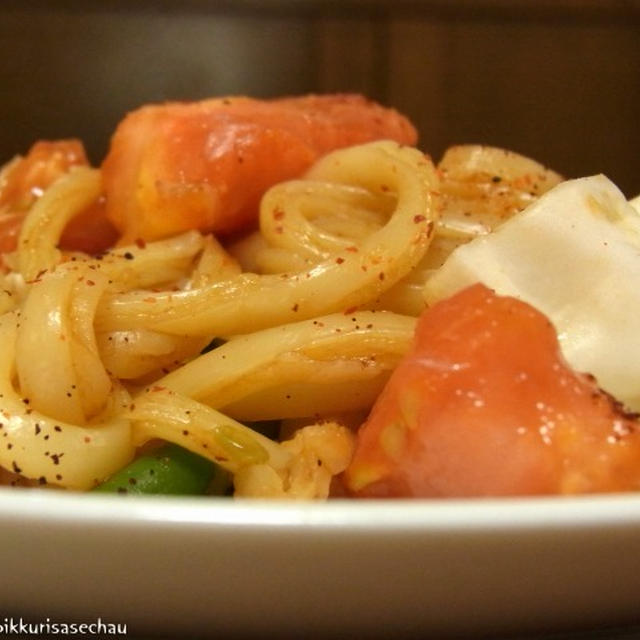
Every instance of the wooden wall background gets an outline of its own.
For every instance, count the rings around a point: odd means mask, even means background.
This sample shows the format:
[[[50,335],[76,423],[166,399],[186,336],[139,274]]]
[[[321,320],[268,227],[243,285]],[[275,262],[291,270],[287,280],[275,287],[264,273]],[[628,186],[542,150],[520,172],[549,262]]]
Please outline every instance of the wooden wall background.
[[[35,138],[81,137],[97,163],[107,149],[109,134],[125,112],[145,102],[239,93],[266,96],[314,91],[359,91],[407,113],[419,127],[422,147],[437,158],[450,143],[473,142],[503,146],[530,155],[571,177],[604,171],[630,196],[640,193],[640,3],[635,0],[350,0],[327,2],[316,0],[161,0],[63,1],[3,0],[0,4],[0,152],[4,158],[25,150]]]

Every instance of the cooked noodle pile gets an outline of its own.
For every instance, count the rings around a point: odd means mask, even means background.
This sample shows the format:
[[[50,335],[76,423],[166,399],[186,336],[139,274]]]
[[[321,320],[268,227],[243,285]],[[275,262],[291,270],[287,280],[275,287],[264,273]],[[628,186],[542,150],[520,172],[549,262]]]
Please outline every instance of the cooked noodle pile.
[[[100,171],[77,166],[53,184],[31,208],[21,229],[16,252],[4,256],[6,267],[0,294],[0,440],[0,464],[12,479],[88,491],[131,461],[145,444],[159,440],[175,443],[215,462],[233,474],[236,496],[328,497],[332,478],[348,466],[353,446],[352,426],[365,415],[412,339],[416,317],[424,307],[421,291],[425,281],[455,246],[490,230],[560,179],[527,160],[503,152],[472,147],[454,150],[437,169],[421,151],[383,140],[337,151],[322,158],[303,178],[275,185],[262,199],[259,230],[224,246],[214,237],[193,230],[164,240],[117,247],[97,256],[62,251],[57,247],[66,224],[102,194]],[[248,422],[283,419],[282,441],[271,440],[249,427]],[[522,181],[534,171],[545,178],[533,186]]]

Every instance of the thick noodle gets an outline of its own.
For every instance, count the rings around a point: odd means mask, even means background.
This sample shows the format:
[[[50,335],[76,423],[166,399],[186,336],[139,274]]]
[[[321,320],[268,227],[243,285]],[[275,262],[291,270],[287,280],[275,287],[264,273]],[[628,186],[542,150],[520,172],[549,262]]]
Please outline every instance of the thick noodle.
[[[53,267],[60,262],[61,253],[57,246],[60,237],[67,223],[76,215],[93,203],[101,194],[101,178],[99,170],[82,167],[74,167],[69,173],[58,180],[38,199],[31,209],[22,226],[18,241],[18,254],[19,270],[26,281],[36,279],[40,273]]]
[[[390,372],[410,346],[416,319],[388,312],[363,311],[350,314],[336,314],[276,327],[233,338],[223,345],[195,359],[159,380],[158,384],[222,410],[240,419],[251,420],[312,416],[367,408],[380,390]]]
[[[6,312],[0,318],[0,388],[2,407],[0,466],[39,483],[87,490],[128,463],[138,446],[155,439],[168,440],[204,455],[236,474],[236,494],[295,497],[327,497],[332,477],[346,468],[353,448],[353,435],[338,417],[342,412],[367,411],[411,341],[415,319],[394,313],[360,310],[410,272],[425,255],[438,220],[438,179],[431,161],[417,150],[384,141],[342,150],[323,158],[300,182],[305,188],[304,203],[321,217],[332,209],[325,237],[309,243],[296,272],[261,275],[244,272],[218,241],[194,231],[156,242],[119,247],[98,256],[62,253],[57,246],[66,223],[100,196],[100,174],[93,169],[76,168],[49,188],[27,214],[15,255],[6,257],[16,283],[7,293]],[[292,217],[284,235],[298,247],[305,232],[304,219],[294,219],[298,200],[289,184],[264,199],[263,218]],[[273,442],[237,421],[289,417],[303,420],[303,426],[286,442]],[[227,337],[229,341],[201,356],[199,351],[214,337]]]
[[[0,317],[0,395],[2,406],[0,413],[0,465],[6,469],[45,484],[52,484],[67,488],[85,490],[89,489],[121,468],[131,460],[134,454],[129,421],[121,417],[111,417],[102,422],[90,425],[79,425],[55,419],[31,407],[31,399],[16,390],[13,383],[17,338],[18,317],[16,313],[9,313]],[[110,401],[116,405],[126,397],[116,393]],[[105,414],[112,414],[113,410],[106,410]]]
[[[266,275],[246,274],[186,291],[152,293],[135,291],[119,295],[105,295],[98,309],[96,323],[99,331],[115,331],[127,328],[144,328],[184,335],[233,335],[328,313],[347,310],[367,303],[408,273],[420,260],[429,246],[438,216],[437,197],[437,177],[431,161],[418,150],[385,141],[350,148],[329,154],[314,166],[307,176],[312,181],[357,185],[384,196],[393,195],[396,204],[386,224],[359,244],[348,247],[308,270],[293,274]]]
[[[93,317],[97,303],[106,286],[106,280],[101,274],[89,270],[83,265],[69,263],[43,275],[31,285],[21,309],[16,348],[16,365],[21,391],[39,411],[58,419],[76,423],[84,423],[103,409],[112,390],[112,383],[100,358],[93,330]]]

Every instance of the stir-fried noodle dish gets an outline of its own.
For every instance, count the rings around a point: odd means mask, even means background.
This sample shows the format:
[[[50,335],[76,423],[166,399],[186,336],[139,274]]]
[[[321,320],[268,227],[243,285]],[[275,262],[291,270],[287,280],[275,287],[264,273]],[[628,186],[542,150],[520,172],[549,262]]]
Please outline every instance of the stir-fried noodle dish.
[[[356,95],[310,95],[267,100],[235,97],[142,106],[126,116],[116,128],[104,160],[92,167],[79,140],[39,141],[4,165],[0,174],[0,479],[4,485],[99,492],[193,494],[304,499],[534,495],[631,491],[640,488],[640,342],[636,334],[640,273],[640,202],[629,199],[603,174],[569,180],[516,151],[470,144],[450,147],[439,160],[432,158],[405,115]]]

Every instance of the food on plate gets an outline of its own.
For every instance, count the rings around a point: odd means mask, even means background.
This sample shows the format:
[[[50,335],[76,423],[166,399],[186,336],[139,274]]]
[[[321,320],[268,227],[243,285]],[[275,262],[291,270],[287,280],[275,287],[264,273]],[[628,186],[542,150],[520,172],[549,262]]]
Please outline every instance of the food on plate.
[[[346,473],[346,486],[357,495],[384,497],[445,497],[563,494],[634,490],[640,489],[640,433],[635,415],[627,414],[616,401],[599,389],[592,376],[571,371],[561,355],[554,327],[544,315],[526,303],[511,297],[500,297],[481,284],[473,285],[434,305],[419,318],[413,347],[395,369],[366,422],[358,431],[356,453]]]
[[[640,216],[614,184],[604,176],[598,175],[564,182],[491,234],[476,238],[452,254],[437,273],[425,283],[425,300],[431,304],[478,280],[502,294],[515,296],[531,303],[548,316],[558,331],[564,355],[575,369],[592,373],[602,387],[633,410],[640,410],[640,345],[636,338],[635,310],[640,308],[640,291],[635,284],[640,276]]]
[[[265,100],[258,100],[242,96],[212,99],[193,103],[171,103],[145,106],[129,114],[116,128],[109,152],[103,163],[104,186],[107,199],[107,214],[121,232],[124,242],[157,239],[191,229],[227,233],[249,227],[256,218],[260,196],[272,184],[298,176],[321,156],[335,149],[384,138],[407,144],[415,144],[417,136],[413,126],[402,114],[356,95],[316,95]]]
[[[395,285],[382,292],[376,302],[379,307],[414,316],[418,315],[425,307],[423,290],[424,284],[455,248],[479,235],[484,235],[525,207],[561,180],[561,176],[530,159],[510,151],[478,145],[459,145],[449,149],[437,166],[438,210],[435,233],[427,251],[417,265]],[[371,192],[329,184],[310,193],[306,180],[293,180],[276,185],[265,194],[261,206],[260,229],[231,244],[229,250],[246,270],[273,274],[302,270],[351,244],[360,242],[384,225],[394,199],[373,198]],[[273,215],[286,205],[287,215]],[[317,171],[313,169],[308,174],[311,178]]]
[[[24,157],[17,156],[5,165],[0,172],[0,254],[15,250],[19,233],[26,214],[48,187],[76,166],[86,167],[89,163],[82,143],[76,139],[53,141],[37,141]],[[103,199],[98,199],[69,222],[60,239],[60,244],[64,249],[85,251],[93,254],[110,246],[117,240],[117,232],[106,216]]]
[[[0,483],[118,493],[191,493],[296,499],[378,495],[490,495],[635,490],[636,418],[621,405],[636,398],[638,376],[615,360],[625,341],[633,344],[632,323],[615,304],[592,315],[587,292],[616,288],[618,268],[635,273],[636,212],[608,180],[596,177],[570,181],[535,161],[510,151],[477,145],[452,146],[437,164],[417,145],[415,129],[406,116],[355,95],[327,95],[266,100],[238,97],[141,107],[124,118],[100,167],[90,166],[79,141],[38,142],[25,156],[9,161],[0,175],[0,353]],[[586,344],[586,327],[597,327],[600,347],[623,327],[616,350],[582,348],[593,356],[575,365],[570,345]],[[416,350],[430,341],[437,345],[439,365],[415,368]],[[479,350],[480,336],[489,335],[493,360]],[[446,387],[456,377],[476,399]],[[488,307],[495,312],[486,328],[479,317]],[[563,247],[573,272],[554,257]],[[612,371],[617,387],[601,392]],[[514,367],[529,380],[514,384]],[[521,336],[530,336],[521,350],[513,346]],[[519,285],[506,293],[499,289],[507,281]],[[546,294],[525,304],[531,290]],[[548,256],[544,265],[535,265],[535,254]],[[578,228],[572,235],[562,232],[563,224]]]
[[[173,444],[167,444],[153,448],[137,456],[135,460],[93,489],[98,492],[117,493],[175,495],[202,495],[213,486],[219,490],[225,490],[229,483],[229,475],[217,465],[203,457],[188,450]]]

